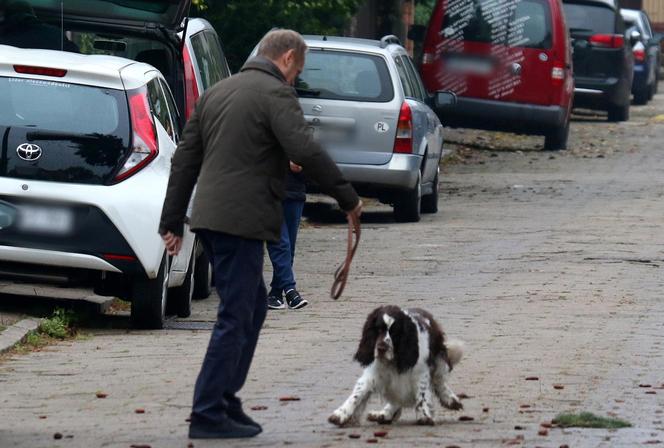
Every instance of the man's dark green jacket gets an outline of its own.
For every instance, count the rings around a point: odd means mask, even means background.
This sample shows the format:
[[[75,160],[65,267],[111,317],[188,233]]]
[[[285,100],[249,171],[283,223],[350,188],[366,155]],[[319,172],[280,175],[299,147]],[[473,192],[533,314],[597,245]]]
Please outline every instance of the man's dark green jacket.
[[[190,225],[192,230],[205,229],[252,239],[275,241],[279,239],[282,220],[281,202],[285,195],[285,182],[290,160],[303,167],[303,172],[320,186],[321,190],[336,199],[343,210],[350,211],[358,204],[359,198],[350,183],[345,180],[334,162],[320,146],[313,140],[294,90],[285,80],[280,70],[271,61],[257,56],[245,64],[240,73],[216,84],[204,93],[186,125],[172,161],[171,172],[159,230],[163,234],[170,231],[177,235],[182,235],[186,211],[193,190],[196,186]]]

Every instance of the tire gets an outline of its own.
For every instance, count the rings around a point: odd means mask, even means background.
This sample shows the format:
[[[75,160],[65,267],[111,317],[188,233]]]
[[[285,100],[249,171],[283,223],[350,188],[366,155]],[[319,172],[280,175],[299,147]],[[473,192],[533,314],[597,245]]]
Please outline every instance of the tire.
[[[416,186],[412,189],[404,190],[398,193],[394,203],[394,217],[397,222],[416,222],[420,221],[421,205],[422,200],[421,189],[421,174],[419,171]]]
[[[629,120],[629,104],[624,106],[616,105],[610,105],[608,109],[608,121],[613,122],[620,122]]]
[[[156,279],[140,278],[135,279],[132,285],[132,294],[131,315],[130,320],[132,328],[143,329],[160,329],[164,326],[168,289],[169,271],[170,265],[168,256],[164,254]]]
[[[559,127],[555,129],[549,133],[545,134],[544,150],[548,151],[561,150],[566,150],[567,146],[570,126],[570,124],[568,120],[564,125]]]
[[[438,190],[439,186],[439,168],[438,168],[435,175],[433,182],[433,190],[432,194],[424,195],[421,200],[421,213],[438,213],[438,206],[439,194]]]
[[[191,316],[191,307],[194,288],[194,280],[196,264],[196,260],[195,253],[192,253],[186,273],[184,282],[180,286],[172,288],[168,291],[167,310],[167,314],[171,315],[174,314],[181,318],[185,318]]]
[[[211,285],[212,275],[211,265],[205,252],[201,252],[195,263],[194,274],[194,281],[193,300],[202,300],[208,298],[211,294],[212,290]]]
[[[649,86],[648,85],[645,89],[636,91],[634,94],[634,104],[639,105],[646,105],[648,102],[650,94],[650,90],[651,90]]]

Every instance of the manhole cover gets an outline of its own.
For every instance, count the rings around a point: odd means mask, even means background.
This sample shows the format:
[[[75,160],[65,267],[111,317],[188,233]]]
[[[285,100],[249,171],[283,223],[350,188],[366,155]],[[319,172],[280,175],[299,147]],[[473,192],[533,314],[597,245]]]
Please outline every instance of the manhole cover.
[[[210,330],[214,327],[214,322],[204,321],[191,321],[173,320],[169,320],[165,322],[164,329],[175,330]]]

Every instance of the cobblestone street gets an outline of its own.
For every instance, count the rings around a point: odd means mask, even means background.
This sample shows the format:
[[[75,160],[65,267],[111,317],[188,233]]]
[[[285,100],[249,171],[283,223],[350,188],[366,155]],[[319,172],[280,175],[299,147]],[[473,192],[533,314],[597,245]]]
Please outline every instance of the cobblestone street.
[[[498,447],[631,447],[664,442],[664,303],[662,299],[664,255],[664,155],[664,95],[659,95],[649,106],[632,109],[632,121],[615,125],[590,115],[576,115],[567,152],[542,152],[540,139],[450,129],[447,147],[456,149],[442,170],[440,212],[413,224],[395,224],[389,207],[370,203],[363,217],[362,240],[344,297],[337,303],[328,298],[333,272],[346,253],[346,227],[342,215],[322,204],[311,204],[298,243],[296,266],[301,292],[311,303],[306,309],[269,312],[248,382],[242,392],[246,407],[267,407],[251,413],[264,427],[264,433],[249,441],[194,441],[195,447],[364,446],[379,428],[389,433],[376,443],[387,446]],[[195,304],[194,316],[184,321],[200,329],[173,329],[152,332],[128,331],[127,316],[106,316],[99,328],[85,330],[85,337],[0,361],[0,448],[150,446],[154,448],[187,447],[187,424],[194,382],[204,353],[217,303],[216,296]],[[346,397],[362,369],[352,361],[366,314],[381,303],[423,307],[435,315],[449,336],[466,341],[466,356],[452,374],[451,389],[466,396],[463,412],[438,409],[436,427],[415,427],[413,411],[407,411],[395,426],[378,426],[364,421],[360,427],[338,429],[327,423],[327,417]],[[562,412],[582,411],[619,417],[632,423],[632,428],[617,430],[551,430],[539,436],[540,426]],[[279,397],[298,397],[300,401],[280,401]],[[368,408],[380,405],[376,398]]]

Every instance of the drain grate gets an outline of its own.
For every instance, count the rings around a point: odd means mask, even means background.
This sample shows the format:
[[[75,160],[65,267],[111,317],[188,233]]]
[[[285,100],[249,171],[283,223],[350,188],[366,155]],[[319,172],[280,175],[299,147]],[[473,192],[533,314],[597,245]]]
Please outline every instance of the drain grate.
[[[186,330],[190,331],[197,330],[210,330],[214,327],[214,322],[207,321],[173,320],[175,319],[166,321],[164,325],[164,329],[173,330]]]

